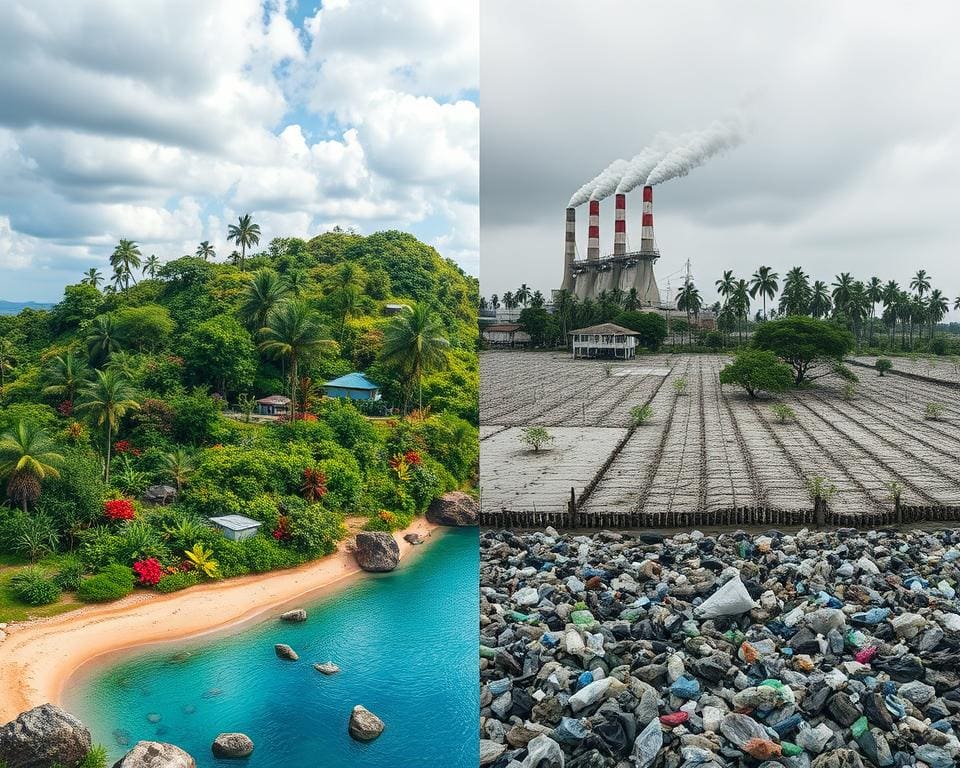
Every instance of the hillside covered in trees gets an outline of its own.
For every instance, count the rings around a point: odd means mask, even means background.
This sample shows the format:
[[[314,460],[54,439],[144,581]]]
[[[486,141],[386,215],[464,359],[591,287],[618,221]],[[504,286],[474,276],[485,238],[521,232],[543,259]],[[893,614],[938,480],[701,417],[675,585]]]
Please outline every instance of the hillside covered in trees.
[[[40,565],[0,573],[0,620],[19,604],[58,604],[62,592],[76,592],[82,600],[113,599],[140,585],[171,591],[204,580],[292,566],[332,551],[348,517],[366,517],[365,528],[385,530],[402,527],[441,493],[471,484],[477,468],[477,281],[409,234],[392,231],[365,236],[337,230],[307,240],[279,237],[258,253],[259,229],[247,215],[229,230],[239,249],[223,262],[206,242],[195,253],[166,263],[144,256],[135,242],[122,239],[112,254],[112,280],[92,268],[48,311],[27,310],[0,319],[0,561]],[[382,402],[324,398],[322,383],[351,372],[362,372],[380,387]],[[230,542],[206,519],[238,513],[262,523],[257,536]],[[253,416],[257,398],[276,395],[292,398],[294,412],[276,419]],[[175,503],[157,506],[140,501],[147,488],[162,484],[178,489]]]

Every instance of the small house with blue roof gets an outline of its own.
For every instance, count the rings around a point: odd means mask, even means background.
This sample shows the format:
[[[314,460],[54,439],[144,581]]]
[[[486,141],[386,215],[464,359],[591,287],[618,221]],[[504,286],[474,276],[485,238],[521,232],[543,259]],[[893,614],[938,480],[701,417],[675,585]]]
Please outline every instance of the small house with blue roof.
[[[325,395],[332,398],[349,398],[353,400],[381,400],[381,395],[379,386],[366,377],[362,372],[353,372],[322,384],[323,391]]]

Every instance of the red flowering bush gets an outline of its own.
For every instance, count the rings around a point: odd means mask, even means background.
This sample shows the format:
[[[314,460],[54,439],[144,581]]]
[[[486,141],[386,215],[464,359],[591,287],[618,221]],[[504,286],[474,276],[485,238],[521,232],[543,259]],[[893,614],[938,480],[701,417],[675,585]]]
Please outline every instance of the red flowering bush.
[[[414,467],[419,467],[422,463],[422,458],[419,452],[415,450],[409,450],[404,454],[404,458],[409,466]]]
[[[124,454],[130,452],[132,446],[129,440],[119,440],[114,443],[114,452],[117,454]]]
[[[104,513],[107,518],[111,520],[131,520],[135,518],[136,512],[132,502],[127,499],[115,499],[104,502]]]
[[[279,542],[288,540],[290,538],[289,521],[286,516],[280,516],[277,527],[272,531],[272,535],[275,540]]]
[[[311,468],[305,468],[303,475],[303,482],[301,488],[305,498],[309,501],[314,502],[318,501],[326,495],[327,491],[327,478],[324,472],[320,470]]]
[[[155,586],[160,580],[164,573],[164,569],[156,558],[152,557],[134,563],[133,568],[137,575],[141,584],[149,586]]]
[[[71,416],[74,408],[72,400],[66,400],[61,402],[57,408],[58,413],[62,416],[67,417]]]

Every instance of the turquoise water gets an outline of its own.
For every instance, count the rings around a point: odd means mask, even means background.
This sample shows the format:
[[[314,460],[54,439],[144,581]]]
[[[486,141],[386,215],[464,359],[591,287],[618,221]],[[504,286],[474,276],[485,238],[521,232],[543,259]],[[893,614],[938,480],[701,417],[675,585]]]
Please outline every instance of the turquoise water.
[[[476,727],[479,708],[477,647],[479,558],[477,529],[449,530],[392,573],[367,577],[310,606],[308,622],[294,625],[269,620],[231,636],[155,647],[70,684],[65,697],[68,708],[82,719],[115,760],[127,751],[118,741],[158,740],[174,743],[190,752],[200,768],[246,765],[252,768],[299,768],[353,766],[392,768],[439,766],[475,768],[479,761]],[[246,732],[256,744],[253,756],[243,762],[214,759],[209,747],[214,737],[223,731]],[[361,704],[385,720],[386,730],[375,742],[357,743],[346,734],[349,714],[355,704]],[[301,655],[298,663],[277,660],[273,646],[278,642],[288,643]],[[313,669],[312,663],[333,660],[343,671],[328,678]]]

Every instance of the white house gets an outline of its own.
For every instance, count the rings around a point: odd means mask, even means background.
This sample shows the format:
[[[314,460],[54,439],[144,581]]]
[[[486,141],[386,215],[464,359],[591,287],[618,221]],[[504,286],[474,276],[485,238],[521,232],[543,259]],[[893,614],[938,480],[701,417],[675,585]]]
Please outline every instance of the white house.
[[[635,331],[610,323],[605,323],[597,325],[570,331],[572,357],[630,359],[635,357],[638,344],[638,335]]]

